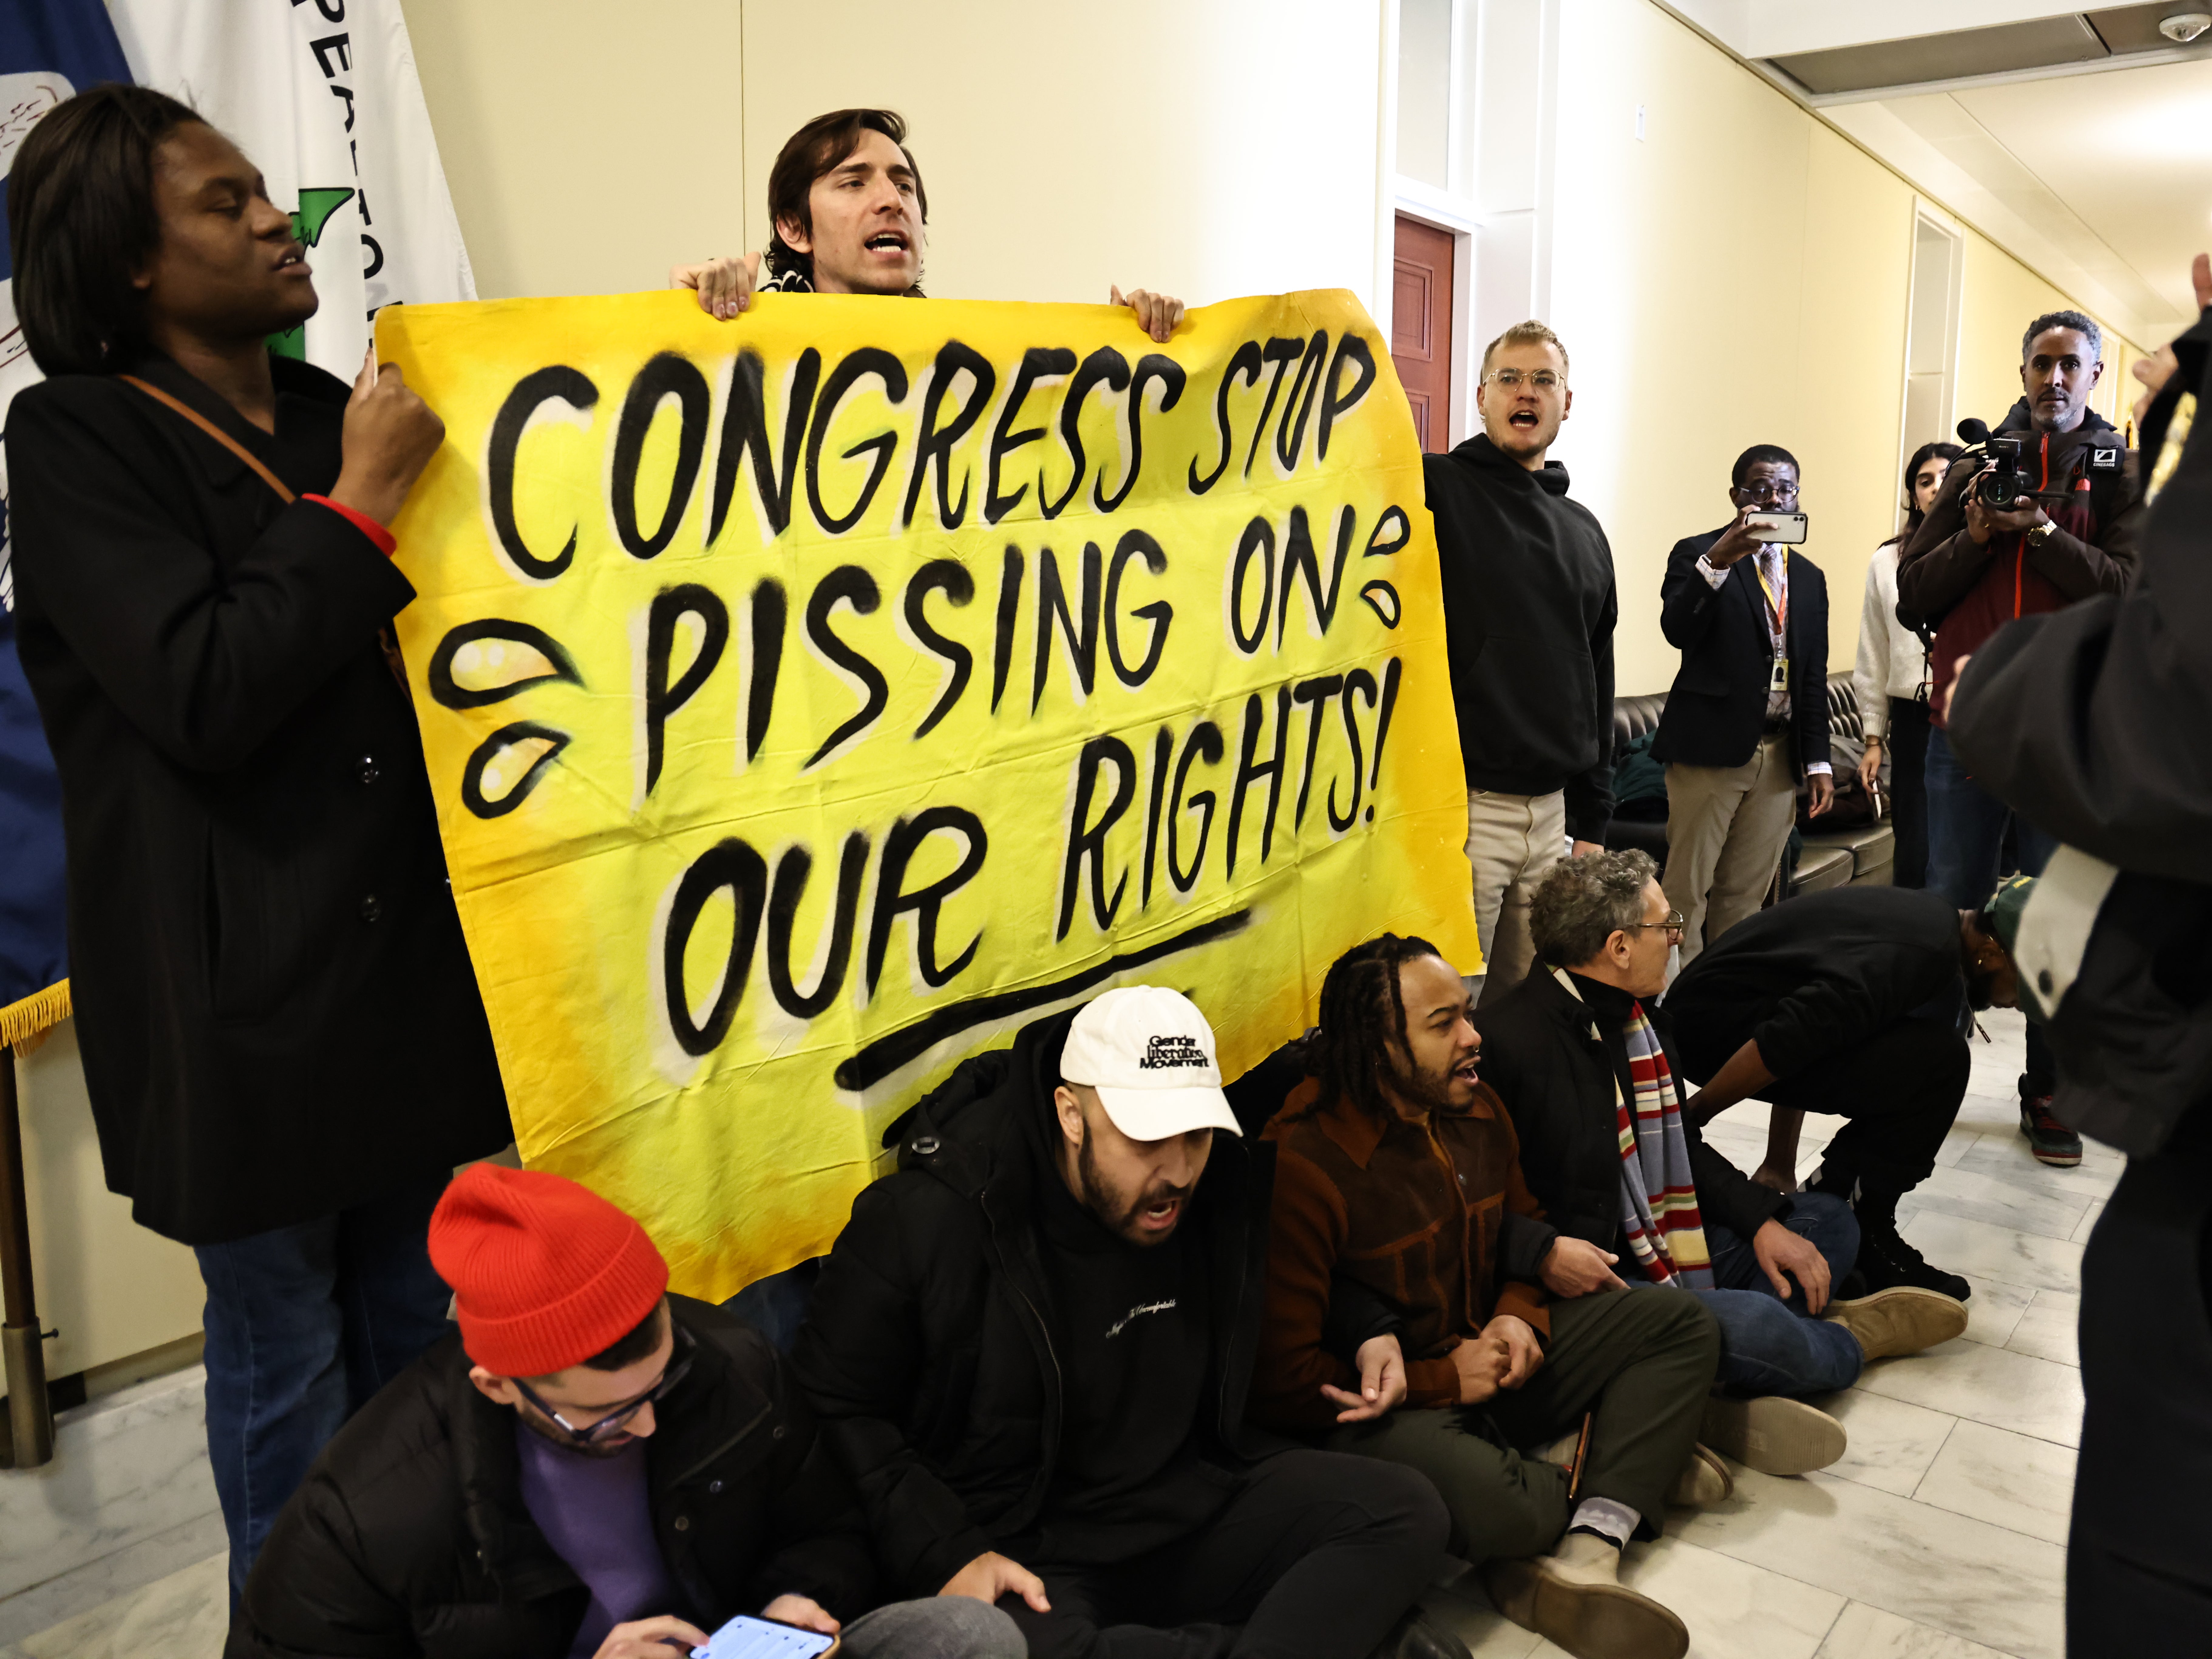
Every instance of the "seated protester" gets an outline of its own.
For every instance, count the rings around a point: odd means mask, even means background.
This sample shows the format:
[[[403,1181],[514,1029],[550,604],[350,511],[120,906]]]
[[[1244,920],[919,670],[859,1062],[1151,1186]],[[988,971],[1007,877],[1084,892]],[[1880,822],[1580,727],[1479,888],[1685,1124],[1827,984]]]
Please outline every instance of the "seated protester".
[[[1308,1074],[1266,1132],[1278,1150],[1264,1322],[1249,1409],[1255,1420],[1284,1431],[1321,1436],[1326,1447],[1416,1468],[1435,1482],[1451,1515],[1453,1552],[1489,1567],[1485,1583],[1498,1611],[1577,1656],[1676,1659],[1688,1641],[1679,1617],[1617,1583],[1617,1561],[1631,1538],[1657,1536],[1663,1503],[1718,1501],[1732,1489],[1723,1466],[1692,1444],[1721,1346],[1711,1316],[1692,1297],[1591,1296],[1549,1305],[1539,1270],[1559,1241],[1521,1178],[1512,1121],[1474,1069],[1480,1046],[1460,975],[1425,941],[1386,934],[1340,957],[1323,982],[1320,1024],[1303,1043]],[[1388,1386],[1359,1405],[1372,1364],[1363,1344],[1358,1373],[1335,1352],[1347,1322],[1330,1304],[1378,1299],[1402,1322],[1403,1404]],[[1541,1459],[1529,1450],[1583,1427],[1588,1439]]]
[[[1855,1382],[1866,1359],[1918,1351],[1961,1334],[1967,1322],[1962,1304],[1934,1291],[1898,1285],[1849,1303],[1829,1301],[1857,1255],[1858,1227],[1844,1197],[1822,1192],[1789,1196],[1743,1176],[1680,1116],[1682,1090],[1656,1007],[1678,927],[1648,854],[1633,850],[1594,854],[1555,866],[1534,896],[1531,924],[1540,965],[1481,1015],[1483,1073],[1513,1115],[1525,1178],[1561,1238],[1545,1263],[1545,1281],[1556,1296],[1581,1296],[1631,1285],[1687,1289],[1716,1316],[1722,1338],[1718,1395],[1705,1410],[1700,1442],[1765,1473],[1790,1475],[1828,1466],[1846,1449],[1843,1425],[1795,1396],[1837,1391]]]
[[[787,140],[769,173],[769,204],[772,227],[766,281],[758,280],[761,253],[672,267],[670,286],[695,289],[702,311],[726,321],[747,309],[754,291],[921,296],[927,214],[927,191],[906,137],[905,120],[894,111],[861,108],[835,111],[810,120]],[[1140,325],[1156,343],[1165,343],[1185,312],[1179,300],[1139,289],[1125,295],[1115,286],[1109,304],[1133,308]]]
[[[856,1480],[879,1555],[903,1594],[972,1596],[1010,1611],[1037,1657],[1356,1659],[1376,1650],[1400,1659],[1466,1659],[1465,1645],[1407,1611],[1441,1566],[1447,1519],[1432,1487],[1407,1470],[1255,1440],[1242,1420],[1259,1336],[1267,1162],[1246,1149],[1219,1084],[1212,1030],[1195,1006],[1173,990],[1133,986],[1024,1028],[1012,1049],[972,1056],[912,1113],[896,1171],[864,1191],[823,1267],[794,1361],[823,1430]]]
[[[582,1187],[552,1175],[478,1164],[455,1177],[430,1219],[429,1248],[437,1271],[453,1288],[459,1327],[379,1394],[331,1442],[269,1535],[233,1620],[225,1659],[500,1655],[501,1659],[673,1659],[741,1612],[835,1634],[854,1659],[1018,1659],[1025,1650],[1012,1622],[993,1609],[952,1599],[897,1604],[869,1613],[874,1566],[849,1485],[818,1440],[802,1397],[763,1339],[717,1308],[666,1293],[667,1266],[637,1222]]]
[[[1771,1103],[1769,1152],[1755,1179],[1794,1193],[1797,1135],[1805,1110],[1842,1115],[1850,1120],[1828,1144],[1812,1190],[1849,1199],[1861,1228],[1857,1269],[1869,1291],[1913,1285],[1965,1301],[1972,1293],[1968,1280],[1932,1267],[1898,1234],[1896,1203],[1929,1174],[1966,1091],[1973,1009],[2016,1006],[2017,974],[1989,915],[1958,911],[1940,892],[1852,885],[1803,896],[1753,915],[1682,970],[1663,1000],[1682,1074],[1704,1086],[1683,1106],[1684,1121],[1698,1127],[1750,1096]],[[1996,898],[2015,916],[2033,882],[2002,889]]]

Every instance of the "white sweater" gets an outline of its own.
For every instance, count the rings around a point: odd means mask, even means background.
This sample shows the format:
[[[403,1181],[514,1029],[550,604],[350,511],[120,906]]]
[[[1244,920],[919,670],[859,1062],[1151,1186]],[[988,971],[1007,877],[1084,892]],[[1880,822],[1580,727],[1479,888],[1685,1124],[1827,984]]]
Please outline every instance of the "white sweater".
[[[1900,546],[1893,543],[1877,549],[1868,567],[1854,683],[1864,732],[1869,738],[1886,738],[1889,729],[1888,699],[1924,697],[1928,677],[1927,653],[1919,638],[1897,619],[1897,574]]]

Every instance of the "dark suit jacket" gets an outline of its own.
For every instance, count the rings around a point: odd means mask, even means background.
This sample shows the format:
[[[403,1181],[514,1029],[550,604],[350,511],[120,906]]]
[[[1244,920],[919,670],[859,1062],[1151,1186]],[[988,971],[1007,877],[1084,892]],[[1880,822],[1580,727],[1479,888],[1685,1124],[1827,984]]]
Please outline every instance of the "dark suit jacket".
[[[234,454],[141,392],[104,374],[58,377],[24,391],[10,408],[7,431],[21,660],[35,694],[62,784],[73,1004],[106,1180],[149,1229],[189,1243],[215,1243],[330,1214],[498,1149],[510,1136],[495,1058],[446,875],[416,721],[379,648],[379,629],[414,597],[408,581],[360,529],[332,508],[301,499],[288,506]],[[302,495],[332,489],[341,467],[344,385],[307,364],[276,359],[276,433],[264,433],[172,360],[149,355],[131,370],[208,416]]]
[[[1561,1231],[1608,1250],[1620,1250],[1621,1169],[1616,1101],[1628,1066],[1624,1031],[1629,998],[1586,986],[1579,1001],[1540,963],[1528,978],[1481,1010],[1481,1074],[1504,1103],[1518,1133],[1521,1169],[1547,1221]],[[1752,1180],[1705,1142],[1698,1128],[1684,1126],[1700,1210],[1705,1218],[1748,1240],[1768,1218],[1789,1216],[1790,1200]],[[1685,1077],[1661,1010],[1648,1008],[1674,1073],[1678,1099],[1683,1097]]]
[[[1663,634],[1683,654],[1650,750],[1655,760],[1732,768],[1752,759],[1765,725],[1771,649],[1765,601],[1753,559],[1740,560],[1717,590],[1695,566],[1723,533],[1718,530],[1677,542],[1669,556],[1662,589]],[[1831,762],[1826,696],[1828,623],[1825,577],[1810,558],[1791,550],[1785,562],[1789,592],[1786,641],[1790,662],[1794,765],[1801,780],[1807,764]]]

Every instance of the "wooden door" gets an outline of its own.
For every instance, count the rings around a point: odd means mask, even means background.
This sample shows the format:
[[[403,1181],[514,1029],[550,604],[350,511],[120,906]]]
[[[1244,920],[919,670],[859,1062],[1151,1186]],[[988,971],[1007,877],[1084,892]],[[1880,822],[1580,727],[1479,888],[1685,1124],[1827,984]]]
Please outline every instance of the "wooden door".
[[[1455,240],[1453,234],[1401,215],[1396,218],[1391,350],[1395,368],[1407,392],[1422,449],[1438,453],[1450,447],[1452,331]]]

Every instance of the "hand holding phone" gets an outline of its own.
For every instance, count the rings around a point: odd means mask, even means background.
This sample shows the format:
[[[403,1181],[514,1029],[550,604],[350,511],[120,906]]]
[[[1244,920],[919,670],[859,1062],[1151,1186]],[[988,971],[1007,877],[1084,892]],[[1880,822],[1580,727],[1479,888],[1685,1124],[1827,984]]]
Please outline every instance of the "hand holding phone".
[[[812,1659],[833,1652],[839,1641],[837,1637],[751,1615],[738,1615],[716,1631],[705,1646],[691,1650],[691,1659]]]
[[[1808,516],[1802,513],[1753,511],[1746,519],[1746,529],[1756,540],[1769,544],[1802,545],[1808,538]]]

